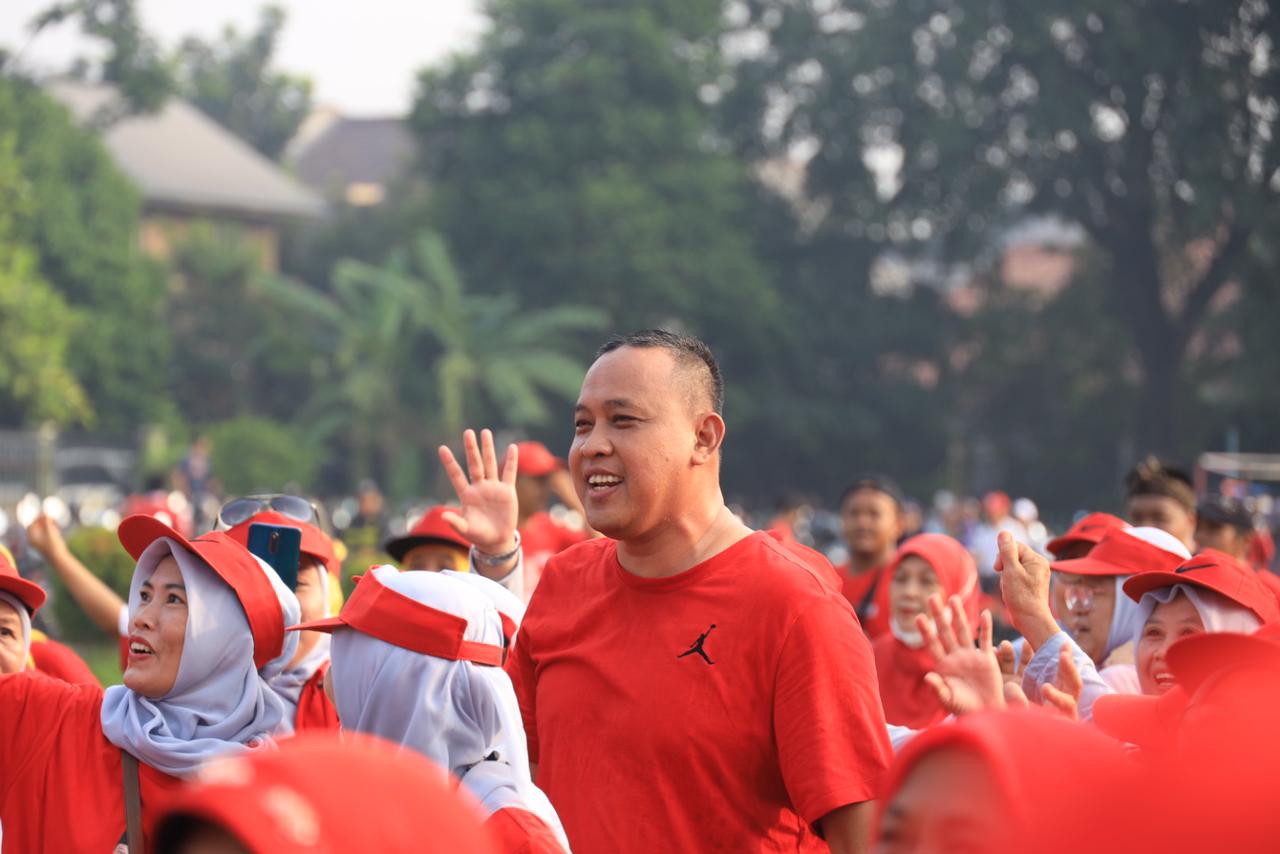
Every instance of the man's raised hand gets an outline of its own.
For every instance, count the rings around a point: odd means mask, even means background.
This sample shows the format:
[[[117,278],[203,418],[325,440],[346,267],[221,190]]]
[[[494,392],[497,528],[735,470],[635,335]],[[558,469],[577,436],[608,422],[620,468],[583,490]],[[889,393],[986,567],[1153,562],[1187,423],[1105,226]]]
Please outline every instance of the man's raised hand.
[[[1029,547],[1019,542],[1008,532],[1000,532],[998,536],[999,554],[996,569],[1000,574],[1002,596],[1011,621],[1016,629],[1037,649],[1060,630],[1051,613],[1049,597],[1050,567],[1048,561]]]
[[[478,441],[474,430],[469,429],[464,432],[463,441],[468,470],[465,474],[449,447],[441,445],[439,449],[440,461],[461,505],[460,512],[448,511],[442,517],[461,536],[469,541],[484,555],[503,555],[515,549],[518,512],[515,484],[519,450],[513,445],[508,446],[500,473],[492,433],[489,429],[482,430]],[[514,564],[514,558],[507,563]]]

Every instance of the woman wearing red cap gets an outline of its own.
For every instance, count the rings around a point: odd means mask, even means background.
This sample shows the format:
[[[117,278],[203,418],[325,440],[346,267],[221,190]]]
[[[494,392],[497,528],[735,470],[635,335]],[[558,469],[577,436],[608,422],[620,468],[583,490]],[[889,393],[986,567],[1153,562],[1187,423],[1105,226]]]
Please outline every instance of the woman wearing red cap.
[[[502,851],[557,852],[569,850],[555,810],[531,780],[524,732],[514,691],[501,665],[505,654],[505,633],[501,617],[489,599],[453,573],[398,572],[392,567],[379,567],[364,575],[337,618],[295,627],[334,632],[329,685],[345,729],[378,736],[425,755],[450,772],[484,805],[490,827],[503,840]]]
[[[46,594],[38,585],[21,577],[8,556],[7,550],[0,546],[0,676],[25,671],[30,663],[30,651],[32,640],[31,618],[46,600]]]
[[[970,621],[976,623],[978,616],[978,574],[972,557],[962,544],[949,536],[938,534],[919,534],[907,540],[898,550],[885,575],[888,581],[890,632],[876,639],[873,646],[886,722],[893,725],[920,729],[941,720],[947,714],[934,691],[922,678],[933,668],[934,658],[924,646],[924,641],[916,626],[916,616],[924,613],[929,595],[939,594],[946,598],[959,597]]]
[[[170,801],[157,823],[155,854],[185,854],[243,852],[251,854],[312,854],[319,851],[342,852],[376,851],[380,854],[490,854],[496,850],[481,825],[481,811],[474,801],[445,783],[441,770],[413,752],[405,752],[379,739],[349,733],[340,741],[317,733],[284,742],[278,750],[216,761],[203,770],[195,782]]]
[[[296,733],[314,730],[336,730],[340,727],[337,714],[323,689],[324,675],[329,665],[329,637],[320,633],[304,632],[300,635],[296,653],[281,671],[269,679],[270,686],[286,705],[286,719]],[[259,524],[293,527],[301,530],[300,561],[294,593],[301,608],[301,621],[319,620],[330,615],[330,586],[337,583],[340,567],[330,538],[316,526],[272,510],[263,510],[237,523],[226,532],[229,537],[247,547],[251,525]]]
[[[268,743],[284,722],[284,707],[263,679],[292,656],[295,644],[286,641],[285,627],[298,619],[297,601],[266,566],[223,534],[213,533],[188,541],[153,518],[129,517],[118,529],[121,541],[138,562],[131,582],[129,658],[123,684],[103,690],[17,674],[0,678],[0,818],[5,828],[5,852],[50,851],[109,851],[126,839],[126,790],[137,780],[136,797],[127,798],[145,814],[162,793],[215,757],[248,751]],[[141,847],[139,824],[127,834]]]

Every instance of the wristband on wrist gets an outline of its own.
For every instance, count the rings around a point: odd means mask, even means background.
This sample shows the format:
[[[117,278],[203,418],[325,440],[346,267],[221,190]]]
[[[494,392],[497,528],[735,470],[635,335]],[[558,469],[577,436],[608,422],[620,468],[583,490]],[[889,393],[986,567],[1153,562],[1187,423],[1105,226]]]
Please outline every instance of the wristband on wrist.
[[[489,566],[499,566],[505,564],[518,555],[521,548],[521,538],[518,530],[514,534],[514,546],[506,552],[501,554],[490,554],[483,551],[473,545],[471,550],[473,558],[479,563]]]

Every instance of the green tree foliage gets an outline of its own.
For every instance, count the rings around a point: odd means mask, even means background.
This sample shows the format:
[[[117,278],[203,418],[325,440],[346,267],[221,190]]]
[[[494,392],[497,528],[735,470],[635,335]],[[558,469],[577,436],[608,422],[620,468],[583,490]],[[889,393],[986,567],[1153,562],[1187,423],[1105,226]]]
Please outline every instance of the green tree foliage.
[[[496,418],[514,427],[546,424],[551,416],[546,395],[571,400],[577,393],[584,367],[564,354],[584,332],[599,331],[606,323],[602,311],[569,304],[538,310],[522,310],[514,295],[487,296],[467,293],[439,235],[424,233],[409,247],[398,249],[381,268],[348,258],[335,266],[331,296],[283,278],[273,280],[270,287],[282,304],[320,320],[332,349],[333,378],[322,383],[307,410],[309,423],[329,435],[339,432],[349,435],[356,450],[356,475],[392,475],[398,467],[411,466],[436,443],[455,439],[465,425]]]
[[[30,187],[24,179],[15,152],[13,132],[0,133],[0,423],[10,426],[51,421],[61,425],[87,421],[92,414],[84,392],[67,365],[67,350],[78,321],[60,295],[40,276],[35,248],[14,237],[14,219],[27,215],[30,205]]]
[[[240,495],[278,491],[285,483],[293,483],[305,488],[312,486],[320,463],[319,449],[306,440],[302,430],[280,424],[269,419],[246,416],[211,425],[206,431],[213,444],[211,467],[226,495]]]
[[[0,127],[12,129],[10,138],[22,181],[29,192],[29,205],[13,221],[12,239],[33,249],[38,263],[35,277],[44,280],[73,311],[85,319],[67,344],[66,364],[89,399],[83,413],[94,412],[97,426],[110,430],[129,429],[163,411],[168,335],[162,320],[165,284],[158,268],[140,256],[136,245],[141,212],[137,193],[116,168],[94,134],[78,127],[64,108],[26,82],[0,76]],[[51,333],[58,328],[58,311],[50,302],[47,315]]]
[[[286,16],[279,6],[266,6],[261,10],[257,30],[244,36],[232,26],[226,26],[219,42],[211,43],[190,36],[182,42],[175,57],[177,92],[271,160],[276,160],[311,109],[311,80],[272,69],[272,62]]]
[[[422,73],[413,119],[435,198],[434,217],[473,287],[486,293],[518,293],[529,306],[584,301],[603,307],[620,327],[636,327],[677,318],[705,334],[711,324],[739,323],[739,336],[756,332],[778,303],[753,254],[743,226],[747,220],[746,170],[717,143],[701,93],[717,76],[719,0],[666,0],[662,2],[601,4],[579,0],[496,0],[487,6],[494,25],[476,53],[460,58],[442,70]]]
[[[121,597],[127,599],[136,562],[121,545],[115,531],[97,527],[80,527],[69,535],[67,544],[70,551]],[[103,636],[55,575],[55,594],[51,604],[60,639],[79,641],[101,641]]]
[[[198,425],[253,414],[290,422],[307,401],[307,386],[316,378],[321,367],[314,362],[322,347],[310,339],[310,328],[266,296],[259,281],[261,265],[258,249],[246,239],[242,228],[196,221],[173,241],[171,296],[165,321],[173,336],[169,381],[170,396],[188,420]]]
[[[974,4],[952,0],[900,0],[803,4],[752,0],[737,5],[740,29],[751,47],[727,104],[745,150],[777,151],[802,142],[813,150],[806,189],[849,231],[903,247],[925,238],[967,251],[1010,215],[1031,211],[1054,211],[1082,224],[1108,265],[1108,304],[1127,322],[1143,371],[1138,437],[1144,446],[1169,451],[1176,441],[1176,400],[1190,341],[1225,282],[1243,269],[1263,211],[1276,200],[1280,144],[1274,140],[1280,77],[1273,49],[1277,9],[1258,0],[1153,0],[1098,5],[1062,0]],[[891,186],[874,172],[868,151],[900,155],[901,165]]]
[[[84,35],[106,44],[107,52],[99,64],[81,58],[72,71],[82,77],[91,75],[120,88],[128,112],[156,112],[172,92],[173,82],[169,66],[156,42],[142,27],[135,0],[65,0],[53,4],[33,21],[31,26],[34,31],[69,20],[77,20]],[[119,114],[107,114],[97,118],[103,125],[119,118]]]

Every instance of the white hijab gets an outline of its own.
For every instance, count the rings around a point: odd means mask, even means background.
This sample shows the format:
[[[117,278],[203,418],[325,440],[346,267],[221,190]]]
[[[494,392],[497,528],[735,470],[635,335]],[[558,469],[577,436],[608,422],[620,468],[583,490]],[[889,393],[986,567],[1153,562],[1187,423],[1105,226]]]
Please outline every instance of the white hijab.
[[[1263,623],[1252,611],[1220,594],[1197,586],[1186,584],[1176,584],[1169,587],[1153,590],[1146,593],[1138,604],[1139,626],[1145,625],[1157,605],[1168,603],[1181,594],[1186,596],[1192,603],[1200,617],[1206,633],[1230,632],[1244,634],[1253,634]]]
[[[254,641],[247,618],[236,594],[202,559],[168,538],[159,538],[140,555],[131,583],[128,606],[132,615],[140,609],[140,587],[153,574],[161,560],[172,555],[178,565],[187,591],[188,613],[182,656],[174,686],[167,695],[156,699],[145,697],[120,684],[106,689],[101,710],[101,725],[107,739],[145,764],[172,776],[189,777],[213,757],[267,746],[284,721],[284,706],[254,667]],[[273,583],[288,625],[298,622],[298,602],[282,583]],[[264,672],[283,666],[297,646],[286,639],[285,652],[262,668]],[[259,560],[261,569],[274,578],[274,572]]]
[[[30,616],[25,605],[14,596],[4,591],[0,591],[0,602],[6,603],[12,607],[18,615],[21,627],[23,647],[20,660],[24,670],[29,660],[32,632]]]
[[[433,657],[396,646],[353,629],[340,628],[334,632],[332,647],[332,687],[337,711],[345,729],[376,735],[421,753],[462,780],[491,812],[504,807],[518,807],[535,813],[552,829],[567,852],[568,844],[556,812],[531,779],[524,731],[514,690],[505,672],[499,667]],[[502,620],[492,602],[470,583],[444,572],[400,571],[385,565],[371,570],[381,583],[404,596],[467,620],[464,640],[499,646],[503,644]]]
[[[1132,575],[1115,577],[1115,603],[1108,638],[1099,665],[1106,660],[1115,650],[1138,637],[1151,611],[1143,613],[1139,604],[1123,592],[1123,585]],[[1125,533],[1186,560],[1191,557],[1191,553],[1182,542],[1168,532],[1152,527],[1133,527],[1125,529]]]

